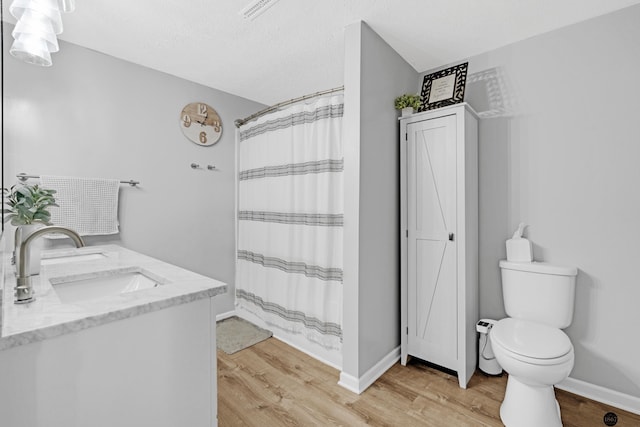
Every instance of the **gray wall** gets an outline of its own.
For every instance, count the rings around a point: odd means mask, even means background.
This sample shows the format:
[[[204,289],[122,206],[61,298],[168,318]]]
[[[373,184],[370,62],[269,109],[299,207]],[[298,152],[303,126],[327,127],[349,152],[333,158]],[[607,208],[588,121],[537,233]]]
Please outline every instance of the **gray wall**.
[[[5,24],[4,68],[5,108],[5,186],[16,182],[15,173],[81,176],[140,180],[140,188],[121,186],[119,212],[121,232],[117,237],[88,239],[93,243],[113,242],[224,282],[230,285],[230,293],[217,299],[219,313],[232,310],[235,269],[234,203],[235,131],[233,121],[261,109],[263,105],[61,41],[60,52],[53,55],[53,67],[40,68],[19,61],[8,54],[12,27]],[[185,138],[179,127],[179,115],[184,105],[201,100],[216,109],[223,122],[222,139],[213,147],[199,147]],[[203,165],[204,170],[192,170],[189,165],[193,162]],[[206,171],[206,164],[218,166],[217,172]]]
[[[640,192],[637,187],[640,182],[640,143],[639,110],[640,86],[637,76],[640,65],[637,42],[640,38],[640,5],[629,8],[470,58],[470,78],[466,100],[486,117],[480,121],[480,312],[483,317],[504,318],[498,263],[505,255],[504,243],[521,220],[530,226],[526,231],[533,243],[535,260],[575,266],[579,269],[573,324],[567,330],[576,351],[575,366],[570,377],[640,398],[640,340],[637,328],[640,323],[640,290],[637,267],[640,256]]]
[[[347,27],[345,35],[345,202],[344,329],[343,371],[357,378],[399,346],[399,278],[400,274],[399,251],[399,172],[398,113],[393,106],[394,98],[404,93],[416,93],[418,73],[366,24],[357,23]]]

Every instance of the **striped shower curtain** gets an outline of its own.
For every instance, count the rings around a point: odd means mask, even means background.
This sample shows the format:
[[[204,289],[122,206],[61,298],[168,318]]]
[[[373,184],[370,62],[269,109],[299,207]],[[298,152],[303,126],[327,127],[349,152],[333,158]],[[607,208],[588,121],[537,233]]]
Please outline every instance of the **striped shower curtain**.
[[[238,143],[238,226],[236,288],[236,305],[264,320],[268,326],[299,335],[329,350],[341,350],[342,339],[343,183],[342,127],[343,99],[340,95],[317,99],[311,104],[299,104],[264,116],[242,127]]]

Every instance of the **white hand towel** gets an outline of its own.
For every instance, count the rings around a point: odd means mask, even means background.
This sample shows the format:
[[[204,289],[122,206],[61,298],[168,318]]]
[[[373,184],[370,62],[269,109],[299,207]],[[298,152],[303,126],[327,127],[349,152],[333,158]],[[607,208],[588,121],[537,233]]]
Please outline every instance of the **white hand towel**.
[[[118,210],[118,202],[119,180],[111,179],[104,179],[56,176],[41,176],[40,180],[43,188],[55,190],[54,198],[59,207],[50,207],[51,219],[52,224],[70,228],[82,235],[104,235],[119,233],[117,216]]]

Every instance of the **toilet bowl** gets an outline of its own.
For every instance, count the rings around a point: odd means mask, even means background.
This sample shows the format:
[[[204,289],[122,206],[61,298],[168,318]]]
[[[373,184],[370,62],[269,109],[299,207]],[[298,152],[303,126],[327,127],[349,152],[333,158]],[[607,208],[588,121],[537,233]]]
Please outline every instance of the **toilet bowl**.
[[[509,375],[505,397],[500,409],[500,416],[506,427],[562,427],[559,406],[556,400],[553,386],[567,378],[574,365],[574,349],[567,335],[558,328],[522,319],[506,318],[496,323],[490,333],[494,354],[498,362]]]

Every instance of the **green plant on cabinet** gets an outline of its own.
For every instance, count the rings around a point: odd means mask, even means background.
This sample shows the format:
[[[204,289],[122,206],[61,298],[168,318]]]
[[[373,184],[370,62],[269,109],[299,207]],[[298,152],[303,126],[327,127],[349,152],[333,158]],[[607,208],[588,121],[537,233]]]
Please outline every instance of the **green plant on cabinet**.
[[[420,105],[420,95],[416,94],[404,94],[394,99],[394,104],[395,108],[399,110],[410,107],[417,111]]]

